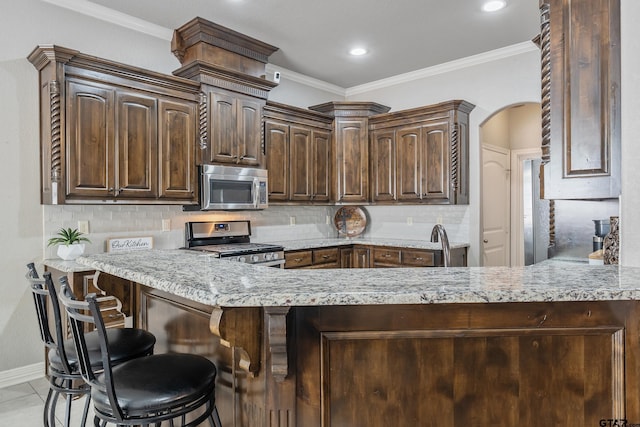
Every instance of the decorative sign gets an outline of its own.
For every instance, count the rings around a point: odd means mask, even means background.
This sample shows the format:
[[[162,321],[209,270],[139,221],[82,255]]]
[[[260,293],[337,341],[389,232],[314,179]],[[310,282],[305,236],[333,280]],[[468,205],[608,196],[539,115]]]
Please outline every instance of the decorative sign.
[[[137,237],[125,238],[107,239],[107,252],[123,252],[139,250],[147,250],[153,248],[153,237],[149,236],[150,237]]]

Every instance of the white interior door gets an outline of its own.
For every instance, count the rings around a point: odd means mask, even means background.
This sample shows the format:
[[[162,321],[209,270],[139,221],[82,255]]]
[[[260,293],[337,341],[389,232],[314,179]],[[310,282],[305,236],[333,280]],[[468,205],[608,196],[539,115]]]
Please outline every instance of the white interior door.
[[[483,144],[482,154],[483,168],[482,215],[482,232],[483,240],[482,249],[484,266],[510,266],[510,171],[509,167],[510,161],[510,154],[508,149]]]

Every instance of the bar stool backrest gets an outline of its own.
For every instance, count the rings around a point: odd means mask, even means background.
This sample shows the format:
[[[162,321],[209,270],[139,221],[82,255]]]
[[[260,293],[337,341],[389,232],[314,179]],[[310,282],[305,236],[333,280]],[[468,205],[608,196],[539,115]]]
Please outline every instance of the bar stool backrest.
[[[60,279],[62,284],[60,296],[60,300],[64,306],[68,315],[77,354],[82,377],[92,388],[96,387],[107,394],[114,414],[118,419],[123,420],[123,412],[118,404],[112,378],[112,370],[105,325],[98,304],[97,297],[94,293],[86,295],[84,301],[78,301],[70,290],[66,277]],[[102,358],[102,370],[100,374],[104,375],[104,382],[97,380],[97,376],[92,367],[84,334],[87,325],[93,325],[87,329],[95,328],[98,334]]]
[[[72,374],[73,370],[68,360],[63,344],[64,338],[60,307],[55,286],[49,272],[44,273],[41,280],[33,263],[27,265],[29,271],[26,276],[30,283],[32,293],[39,326],[41,339],[46,347],[52,351],[56,351],[60,358],[63,369],[66,374]],[[55,339],[50,329],[49,312],[47,306],[48,301],[51,303],[52,314],[55,331]]]

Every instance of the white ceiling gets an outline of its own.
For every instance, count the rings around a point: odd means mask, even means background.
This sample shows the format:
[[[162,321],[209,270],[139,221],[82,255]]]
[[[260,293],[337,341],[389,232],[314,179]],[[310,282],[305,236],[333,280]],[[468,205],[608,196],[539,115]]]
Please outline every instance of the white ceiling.
[[[509,0],[506,8],[491,15],[481,11],[482,0],[192,0],[89,0],[105,11],[116,11],[157,27],[165,35],[171,33],[162,29],[172,30],[198,16],[280,48],[270,58],[271,64],[344,88],[348,88],[491,51],[528,42],[539,33],[538,0]],[[351,57],[347,50],[356,45],[365,45],[370,53],[363,57]]]

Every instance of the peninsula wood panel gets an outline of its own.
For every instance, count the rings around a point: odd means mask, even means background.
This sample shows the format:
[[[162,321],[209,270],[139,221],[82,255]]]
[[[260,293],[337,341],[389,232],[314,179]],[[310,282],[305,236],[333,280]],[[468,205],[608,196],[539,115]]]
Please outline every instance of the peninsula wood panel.
[[[638,324],[633,318],[639,314],[637,302],[561,302],[557,303],[471,304],[442,304],[418,306],[322,307],[296,308],[297,390],[297,426],[339,426],[362,427],[418,425],[422,426],[513,425],[522,426],[563,425],[598,426],[601,419],[627,419],[630,424],[640,420],[638,404]]]

